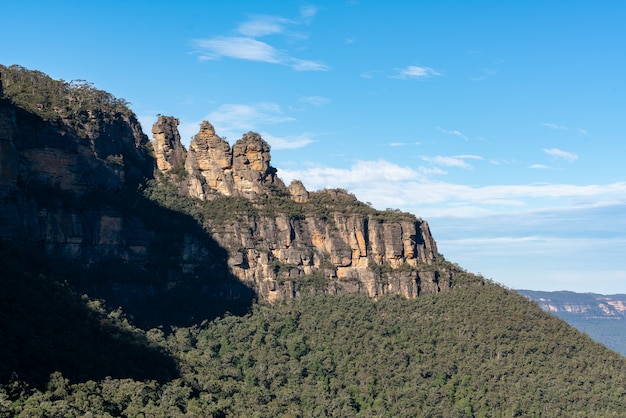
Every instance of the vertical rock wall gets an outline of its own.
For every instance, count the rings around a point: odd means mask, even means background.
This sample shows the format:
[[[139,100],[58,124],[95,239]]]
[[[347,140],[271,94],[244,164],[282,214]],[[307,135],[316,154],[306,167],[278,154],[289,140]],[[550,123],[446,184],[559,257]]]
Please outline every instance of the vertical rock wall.
[[[426,222],[405,213],[396,220],[386,220],[377,215],[373,209],[366,213],[352,214],[335,211],[327,218],[308,213],[306,204],[311,196],[300,181],[294,181],[288,188],[281,182],[271,164],[270,147],[257,133],[248,132],[231,147],[215,133],[214,127],[208,122],[204,121],[191,143],[185,163],[187,177],[183,180],[171,176],[169,181],[178,182],[185,195],[202,199],[211,199],[218,195],[243,197],[258,203],[262,197],[272,199],[269,184],[281,190],[302,207],[303,217],[294,217],[284,213],[273,216],[256,217],[242,216],[228,225],[210,229],[212,236],[225,248],[230,249],[228,263],[233,273],[243,281],[253,286],[261,296],[272,300],[295,296],[304,288],[328,292],[359,292],[374,296],[391,293],[414,297],[423,292],[437,292],[449,288],[448,272],[435,270],[430,266],[438,257],[436,245]],[[161,117],[153,129],[157,162],[181,147],[173,118]],[[344,199],[350,206],[351,198],[346,199],[347,193],[335,191],[327,197],[333,201]],[[171,132],[168,138],[162,132]]]

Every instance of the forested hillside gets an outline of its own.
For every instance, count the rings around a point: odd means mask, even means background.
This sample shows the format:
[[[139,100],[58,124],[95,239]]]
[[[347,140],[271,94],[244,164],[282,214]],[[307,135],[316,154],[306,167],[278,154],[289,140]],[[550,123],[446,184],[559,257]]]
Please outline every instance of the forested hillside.
[[[626,359],[600,345],[515,292],[469,272],[440,256],[426,222],[411,214],[375,210],[343,190],[306,191],[298,182],[286,187],[269,164],[268,146],[258,134],[248,133],[231,148],[204,122],[193,146],[204,152],[182,150],[173,118],[162,119],[153,131],[161,144],[154,148],[125,102],[82,82],[62,82],[17,66],[1,68],[0,97],[0,416],[39,417],[200,417],[311,417],[365,417],[622,416],[626,408]]]
[[[37,327],[26,356],[42,355],[32,350],[48,352],[43,358],[47,361],[78,355],[66,375],[55,371],[45,385],[31,386],[23,379],[31,370],[0,387],[0,413],[9,416],[152,416],[156,417],[199,416],[335,416],[425,417],[562,416],[622,416],[625,407],[626,361],[517,294],[493,284],[487,283],[437,295],[427,295],[412,300],[390,296],[376,301],[361,295],[313,296],[276,304],[256,304],[250,313],[240,317],[231,315],[191,327],[173,329],[170,334],[156,328],[143,333],[118,316],[94,312],[93,302],[75,300],[70,306],[53,305],[48,315],[55,319],[67,318],[67,310],[88,312],[95,321],[84,319],[74,323],[77,329],[59,336]],[[21,311],[20,318],[7,318],[22,324],[37,324],[44,315]],[[91,340],[112,342],[98,351]],[[20,335],[14,324],[2,335]],[[111,368],[113,360],[128,369]],[[153,364],[152,374],[146,374],[145,365]],[[93,374],[78,371],[101,368]],[[37,347],[37,341],[49,347]]]

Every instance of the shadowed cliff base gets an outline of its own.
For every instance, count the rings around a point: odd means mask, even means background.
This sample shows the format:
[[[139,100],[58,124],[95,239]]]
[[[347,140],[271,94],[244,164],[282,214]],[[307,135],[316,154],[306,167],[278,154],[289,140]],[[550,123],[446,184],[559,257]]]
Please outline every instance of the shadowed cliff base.
[[[78,90],[89,94],[88,107],[76,109],[61,106],[58,115],[51,109],[49,120],[27,106],[22,107],[7,99],[0,99],[0,148],[2,157],[0,183],[0,237],[41,262],[53,276],[71,285],[72,289],[96,299],[104,299],[109,308],[121,307],[132,323],[144,329],[161,326],[166,333],[171,327],[184,326],[212,319],[228,312],[235,314],[247,312],[256,295],[252,290],[231,274],[227,263],[228,253],[190,216],[161,207],[143,196],[142,185],[153,177],[154,162],[147,137],[142,133],[134,114],[119,101],[99,91],[85,87]],[[43,81],[55,86],[55,82],[41,75]],[[58,87],[75,93],[76,88],[64,86]],[[104,94],[105,101],[94,100]]]
[[[73,382],[103,379],[108,376],[115,378],[131,378],[135,380],[156,380],[162,382],[178,377],[178,369],[174,360],[158,346],[149,341],[144,333],[131,326],[119,311],[107,314],[99,302],[81,296],[57,281],[58,277],[51,276],[38,257],[9,248],[6,244],[0,243],[1,270],[0,275],[0,375],[0,383],[6,383],[16,378],[34,387],[43,388],[47,382],[51,373],[58,371]]]
[[[183,327],[214,319],[228,313],[238,315],[247,313],[256,297],[256,292],[232,274],[227,263],[228,253],[189,215],[167,209],[146,198],[138,191],[121,191],[117,193],[100,192],[80,197],[49,199],[44,207],[41,197],[47,193],[38,193],[40,213],[46,212],[48,218],[64,219],[71,218],[76,225],[66,229],[83,229],[79,248],[64,240],[42,244],[30,240],[19,243],[21,251],[36,256],[53,276],[67,283],[75,291],[106,302],[110,309],[121,308],[132,324],[144,330],[159,328],[168,333],[174,327]],[[68,252],[76,250],[74,257],[67,257]]]

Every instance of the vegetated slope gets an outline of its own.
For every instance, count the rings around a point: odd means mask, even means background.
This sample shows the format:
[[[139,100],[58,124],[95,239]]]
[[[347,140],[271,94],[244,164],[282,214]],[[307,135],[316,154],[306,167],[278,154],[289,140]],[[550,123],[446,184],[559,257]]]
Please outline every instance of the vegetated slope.
[[[168,348],[179,363],[181,377],[165,384],[109,379],[104,381],[72,384],[55,375],[47,391],[30,393],[6,408],[12,413],[33,416],[46,414],[136,416],[142,413],[152,416],[238,416],[255,417],[278,416],[371,416],[390,417],[449,416],[460,417],[539,416],[553,417],[568,416],[622,416],[626,406],[626,361],[514,292],[489,283],[410,300],[400,297],[384,297],[377,301],[360,295],[317,295],[272,305],[255,305],[252,313],[243,317],[227,316],[200,327],[180,328],[166,338],[158,329],[147,332],[150,340]]]
[[[45,389],[52,372],[59,372],[74,381],[101,380],[110,375],[117,378],[154,379],[163,382],[178,376],[176,362],[157,344],[149,342],[145,334],[131,325],[123,312],[117,310],[107,313],[101,301],[91,300],[86,296],[75,293],[62,279],[57,278],[37,255],[20,253],[0,243],[0,384],[17,379],[24,384]]]
[[[289,199],[304,197],[305,189],[287,193],[278,182],[256,190],[256,203],[204,194],[205,200],[184,199],[167,188],[175,183],[149,181],[153,167],[149,143],[126,104],[83,83],[58,82],[18,67],[3,81],[13,99],[0,99],[1,227],[5,246],[1,252],[0,335],[0,415],[11,416],[338,416],[613,416],[625,411],[625,361],[511,291],[485,282],[439,257],[425,222],[396,212],[382,213],[362,205],[344,206],[353,199],[344,191],[313,192],[306,203]],[[229,272],[236,267],[243,278],[251,271],[267,293],[289,288],[283,295],[303,297],[292,301],[255,305],[249,315],[220,317],[235,301],[245,313],[254,295]],[[380,297],[378,302],[358,294],[330,296],[333,285],[359,293],[368,279],[367,295]],[[215,218],[225,200],[237,207],[236,217]],[[144,332],[123,319],[126,311],[141,319]],[[192,176],[173,164],[173,177]],[[264,144],[252,134],[243,144]],[[101,306],[119,306],[125,309],[108,313]],[[392,293],[411,295],[412,299],[380,295]],[[85,297],[62,284],[70,281]],[[262,156],[263,170],[269,170],[269,159]],[[335,275],[330,287],[326,270]]]
[[[527,290],[517,290],[520,294],[524,295],[537,302],[541,308],[564,320],[572,326],[583,332],[587,333],[590,337],[625,356],[626,356],[626,295],[621,294],[613,295],[605,295],[590,293],[579,293],[568,291],[557,291],[551,292]]]

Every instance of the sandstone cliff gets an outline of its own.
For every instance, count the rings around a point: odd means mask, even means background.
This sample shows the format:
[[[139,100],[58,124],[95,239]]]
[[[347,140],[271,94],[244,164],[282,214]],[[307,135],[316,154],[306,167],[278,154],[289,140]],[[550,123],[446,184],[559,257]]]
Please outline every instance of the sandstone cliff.
[[[152,146],[133,113],[125,106],[110,100],[104,103],[91,99],[101,94],[90,88],[77,88],[24,69],[0,67],[4,95],[0,99],[0,243],[28,253],[48,266],[76,289],[93,297],[105,299],[112,308],[120,305],[142,325],[151,326],[162,324],[183,325],[199,315],[206,318],[223,312],[244,312],[255,293],[228,271],[227,254],[190,216],[161,207],[143,196],[141,190],[154,175],[156,163],[151,150]],[[61,91],[67,100],[58,98],[57,91]]]
[[[287,188],[276,175],[277,170],[270,165],[271,159],[269,145],[256,133],[247,133],[232,146],[218,136],[210,123],[205,121],[189,146],[189,150],[178,154],[186,156],[184,175],[170,175],[164,170],[165,181],[176,185],[180,192],[192,198],[214,200],[221,196],[243,197],[254,204],[253,215],[248,208],[226,224],[207,217],[206,225],[212,236],[224,247],[230,249],[228,262],[232,272],[244,282],[252,285],[260,295],[269,299],[293,298],[302,289],[331,292],[363,292],[373,297],[389,293],[414,297],[424,292],[430,293],[448,289],[451,284],[451,272],[443,268],[434,268],[433,263],[440,257],[427,223],[407,213],[377,211],[357,201],[355,197],[342,190],[328,190],[310,193],[297,180]],[[165,160],[182,148],[175,118],[161,116],[152,129],[156,161]]]
[[[249,131],[231,146],[217,135],[211,123],[203,121],[188,150],[181,144],[177,118],[161,116],[152,129],[153,141],[149,141],[124,101],[86,85],[54,81],[43,74],[16,67],[0,67],[3,92],[0,96],[0,240],[25,250],[37,252],[65,272],[70,282],[80,290],[119,306],[151,325],[165,321],[157,313],[170,311],[163,306],[183,302],[186,319],[246,308],[254,295],[271,300],[295,297],[302,292],[360,292],[374,297],[386,294],[399,294],[409,297],[447,290],[467,274],[442,259],[426,222],[406,213],[375,210],[341,189],[309,192],[298,180],[286,187],[271,164],[270,147],[258,134]]]

